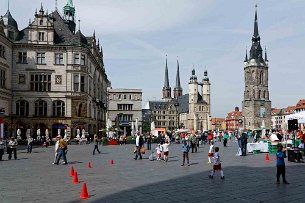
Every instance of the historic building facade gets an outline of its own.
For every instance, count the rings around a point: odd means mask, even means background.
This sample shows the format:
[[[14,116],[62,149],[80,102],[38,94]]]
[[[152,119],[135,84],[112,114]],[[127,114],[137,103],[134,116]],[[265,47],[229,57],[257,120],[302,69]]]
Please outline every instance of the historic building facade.
[[[7,123],[10,122],[8,118],[11,113],[12,89],[11,85],[12,63],[12,42],[7,38],[5,33],[8,29],[5,27],[3,18],[1,18],[0,21],[0,137],[4,137],[4,134],[8,131],[8,127]],[[10,15],[9,11],[5,14],[4,18],[5,18],[9,15]]]
[[[244,62],[245,88],[244,95],[244,99],[242,103],[242,114],[244,118],[244,128],[250,130],[258,129],[261,128],[262,124],[265,123],[265,127],[271,129],[271,102],[269,98],[268,81],[268,62],[266,50],[265,51],[265,58],[263,58],[263,53],[262,48],[260,42],[260,36],[258,31],[257,12],[255,10],[254,33],[252,39],[252,43],[249,58],[247,52]]]
[[[210,99],[210,83],[209,78],[206,70],[204,73],[204,77],[201,82],[198,81],[195,72],[193,68],[188,85],[188,94],[183,95],[183,90],[181,86],[180,77],[179,63],[177,60],[176,84],[173,92],[175,97],[171,97],[171,88],[169,84],[168,67],[166,59],[165,72],[165,77],[164,86],[162,90],[163,96],[163,101],[150,101],[149,104],[151,112],[151,120],[155,122],[156,128],[165,128],[171,130],[179,128],[186,128],[194,130],[211,130],[210,118],[211,120]],[[202,89],[199,90],[201,85]]]
[[[74,137],[78,128],[82,131],[84,129],[86,133],[93,134],[97,133],[100,128],[105,127],[106,121],[107,99],[107,87],[111,85],[107,77],[103,60],[103,53],[98,41],[95,37],[95,33],[89,37],[85,37],[80,30],[76,31],[75,10],[72,0],[68,0],[61,15],[57,9],[53,12],[49,13],[45,12],[42,6],[39,11],[34,13],[34,20],[29,22],[28,26],[24,29],[19,31],[17,23],[13,18],[8,10],[3,18],[6,37],[13,43],[12,56],[7,64],[12,64],[11,80],[6,80],[12,84],[8,84],[8,89],[12,85],[12,101],[10,105],[12,109],[8,111],[6,124],[9,128],[12,134],[15,135],[17,129],[21,129],[21,137],[25,138],[26,129],[31,129],[31,133],[35,138],[37,129],[40,129],[42,136],[47,128],[52,138],[60,132],[62,136],[66,133]],[[7,97],[10,97],[7,91]]]
[[[108,112],[108,117],[112,122],[112,126],[120,129],[126,135],[131,135],[132,130],[137,130],[141,131],[142,125],[142,89],[118,89],[108,88],[108,101],[109,105]]]

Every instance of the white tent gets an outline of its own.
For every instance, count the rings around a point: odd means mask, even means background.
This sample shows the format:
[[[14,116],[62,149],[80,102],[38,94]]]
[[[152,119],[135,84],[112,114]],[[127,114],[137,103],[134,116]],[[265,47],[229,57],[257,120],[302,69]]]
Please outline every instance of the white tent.
[[[288,120],[297,119],[298,121],[298,123],[305,123],[305,111],[301,111],[303,112],[294,113],[296,114],[287,115],[285,118],[285,122],[288,123]]]

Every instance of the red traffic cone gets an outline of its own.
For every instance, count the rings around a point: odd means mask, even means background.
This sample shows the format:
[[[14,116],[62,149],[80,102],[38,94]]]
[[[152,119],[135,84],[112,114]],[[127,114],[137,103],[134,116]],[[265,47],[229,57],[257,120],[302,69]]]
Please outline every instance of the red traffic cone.
[[[92,168],[91,165],[90,161],[89,163],[88,161],[88,167],[89,169]]]
[[[269,161],[269,154],[267,152],[265,159],[267,161]]]
[[[110,160],[109,163],[109,164],[113,165],[114,164],[114,160]]]
[[[72,165],[70,172],[70,177],[73,177],[75,173],[73,166]]]
[[[72,183],[75,184],[79,184],[77,172],[74,173],[74,178]]]
[[[89,198],[89,196],[87,190],[86,184],[84,181],[82,189],[82,193],[80,197],[81,199],[85,199]]]

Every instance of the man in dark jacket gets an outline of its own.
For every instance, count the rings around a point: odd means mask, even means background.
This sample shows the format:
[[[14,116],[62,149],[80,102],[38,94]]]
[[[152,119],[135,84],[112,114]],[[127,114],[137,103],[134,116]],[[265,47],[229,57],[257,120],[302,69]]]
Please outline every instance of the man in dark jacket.
[[[245,132],[243,132],[241,138],[241,144],[242,156],[246,156],[247,141],[247,133]]]

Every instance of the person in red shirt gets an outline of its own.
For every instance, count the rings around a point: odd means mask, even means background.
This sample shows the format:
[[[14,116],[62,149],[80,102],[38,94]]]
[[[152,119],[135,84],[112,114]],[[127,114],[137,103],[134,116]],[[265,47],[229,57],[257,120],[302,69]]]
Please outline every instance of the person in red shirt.
[[[213,139],[213,135],[210,131],[210,133],[208,133],[208,137],[209,143],[210,145],[210,143]]]

